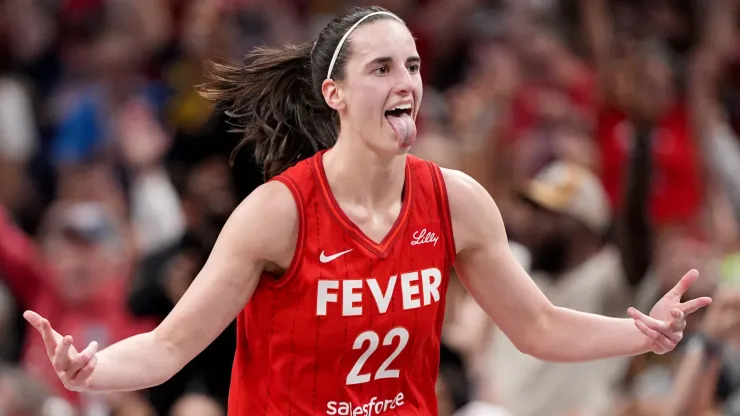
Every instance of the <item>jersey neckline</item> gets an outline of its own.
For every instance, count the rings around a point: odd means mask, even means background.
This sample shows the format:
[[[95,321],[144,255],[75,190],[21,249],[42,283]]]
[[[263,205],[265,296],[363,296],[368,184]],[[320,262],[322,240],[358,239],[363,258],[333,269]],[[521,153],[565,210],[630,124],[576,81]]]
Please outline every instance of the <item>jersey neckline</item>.
[[[405,168],[405,178],[402,204],[400,212],[393,225],[388,232],[379,243],[368,237],[362,229],[349,218],[339,205],[331,191],[323,164],[323,156],[328,149],[319,152],[313,159],[313,165],[321,191],[332,215],[353,237],[357,241],[380,258],[385,258],[389,255],[390,251],[407,221],[412,198],[410,184],[411,178],[409,161],[407,156]]]

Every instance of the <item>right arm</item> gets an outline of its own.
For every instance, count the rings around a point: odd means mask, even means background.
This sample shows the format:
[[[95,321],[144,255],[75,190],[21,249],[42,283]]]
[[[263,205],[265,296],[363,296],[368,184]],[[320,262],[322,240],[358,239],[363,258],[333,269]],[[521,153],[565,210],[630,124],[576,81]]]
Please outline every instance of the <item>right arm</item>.
[[[734,33],[736,12],[740,4],[739,0],[717,0],[707,3],[707,16],[705,20],[700,42],[692,57],[688,77],[688,92],[691,113],[692,135],[697,139],[706,136],[711,126],[713,119],[716,114],[717,103],[718,83],[722,70],[734,45]]]
[[[737,231],[732,218],[729,223],[723,223],[725,206],[728,202],[724,187],[728,178],[732,181],[736,176],[732,167],[736,165],[734,147],[722,146],[724,133],[722,129],[726,126],[725,117],[718,99],[720,77],[734,45],[735,21],[740,1],[736,0],[717,0],[705,3],[707,9],[699,44],[692,56],[688,72],[687,89],[691,135],[699,162],[699,173],[710,221],[715,222],[709,225],[714,234],[714,239],[731,246],[735,243]],[[728,143],[735,144],[731,138]]]
[[[144,389],[165,382],[210,344],[233,320],[251,298],[266,267],[274,264],[286,270],[292,258],[297,237],[297,211],[290,191],[282,183],[272,182],[260,187],[240,204],[225,225],[205,265],[174,309],[155,330],[123,340],[95,354],[96,345],[92,344],[79,354],[70,349],[73,340],[68,336],[63,338],[52,331],[47,321],[34,313],[28,311],[25,318],[43,334],[51,361],[66,387],[75,390],[110,391],[127,391]]]
[[[614,30],[612,22],[609,16],[609,9],[606,0],[579,0],[579,7],[588,48],[596,70],[599,93],[599,101],[606,106],[618,104],[615,89],[616,85],[615,63],[612,57],[614,45]]]
[[[45,269],[32,239],[13,223],[8,212],[0,204],[0,277],[22,308],[32,304],[41,287],[46,287],[44,275],[49,274]]]

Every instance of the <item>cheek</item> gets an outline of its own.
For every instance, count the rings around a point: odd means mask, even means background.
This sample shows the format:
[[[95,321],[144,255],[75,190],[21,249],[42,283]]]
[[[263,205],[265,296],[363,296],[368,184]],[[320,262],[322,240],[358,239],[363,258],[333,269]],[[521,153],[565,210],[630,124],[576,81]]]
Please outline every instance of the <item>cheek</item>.
[[[422,80],[420,75],[416,75],[415,77],[413,89],[414,91],[413,95],[417,106],[417,111],[422,101],[423,95],[423,87]]]
[[[373,88],[371,85],[359,84],[357,87],[353,88],[352,92],[346,96],[347,113],[359,119],[368,117],[369,111],[381,109],[384,101],[380,96],[377,87]]]
[[[48,258],[56,265],[56,267],[62,270],[68,270],[74,268],[79,263],[77,260],[77,253],[70,247],[63,244],[55,246],[46,253]]]

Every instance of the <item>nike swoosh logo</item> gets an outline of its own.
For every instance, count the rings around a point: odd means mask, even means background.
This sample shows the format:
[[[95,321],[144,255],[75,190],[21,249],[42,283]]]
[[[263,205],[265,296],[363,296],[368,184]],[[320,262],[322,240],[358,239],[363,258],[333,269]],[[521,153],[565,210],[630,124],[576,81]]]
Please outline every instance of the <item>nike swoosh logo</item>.
[[[323,263],[327,263],[332,261],[343,255],[348,253],[352,251],[352,249],[350,249],[345,251],[341,252],[328,256],[325,255],[323,251],[321,252],[320,257],[320,262]]]

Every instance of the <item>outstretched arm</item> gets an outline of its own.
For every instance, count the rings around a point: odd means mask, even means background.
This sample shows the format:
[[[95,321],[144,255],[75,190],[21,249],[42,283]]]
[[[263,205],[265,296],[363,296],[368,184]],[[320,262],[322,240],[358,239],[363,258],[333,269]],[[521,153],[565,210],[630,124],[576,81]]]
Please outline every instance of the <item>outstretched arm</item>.
[[[32,312],[26,312],[25,317],[43,335],[49,356],[59,376],[68,388],[75,390],[120,391],[138,390],[160,384],[169,379],[216,338],[244,307],[256,288],[264,268],[271,263],[287,268],[293,254],[297,234],[295,205],[288,189],[280,183],[272,182],[257,189],[238,207],[224,227],[206,264],[173,310],[155,330],[123,340],[96,354],[97,345],[92,344],[79,354],[71,346],[74,340],[69,336],[63,338],[52,330],[47,320]]]
[[[598,79],[598,85],[599,99],[604,106],[617,105],[616,84],[615,61],[612,57],[614,53],[614,32],[613,23],[609,14],[609,8],[607,0],[579,0],[579,7],[584,35]]]
[[[634,319],[621,319],[574,311],[552,305],[516,260],[510,251],[500,213],[493,200],[483,188],[471,178],[461,172],[443,170],[449,198],[457,254],[456,268],[467,289],[485,311],[520,350],[542,360],[567,362],[586,361],[610,357],[640,354],[649,351],[663,353],[673,349],[682,336],[686,315],[712,302],[708,297],[680,303],[680,297],[697,277],[696,271],[689,272],[656,306],[649,317],[631,308],[629,313]]]

